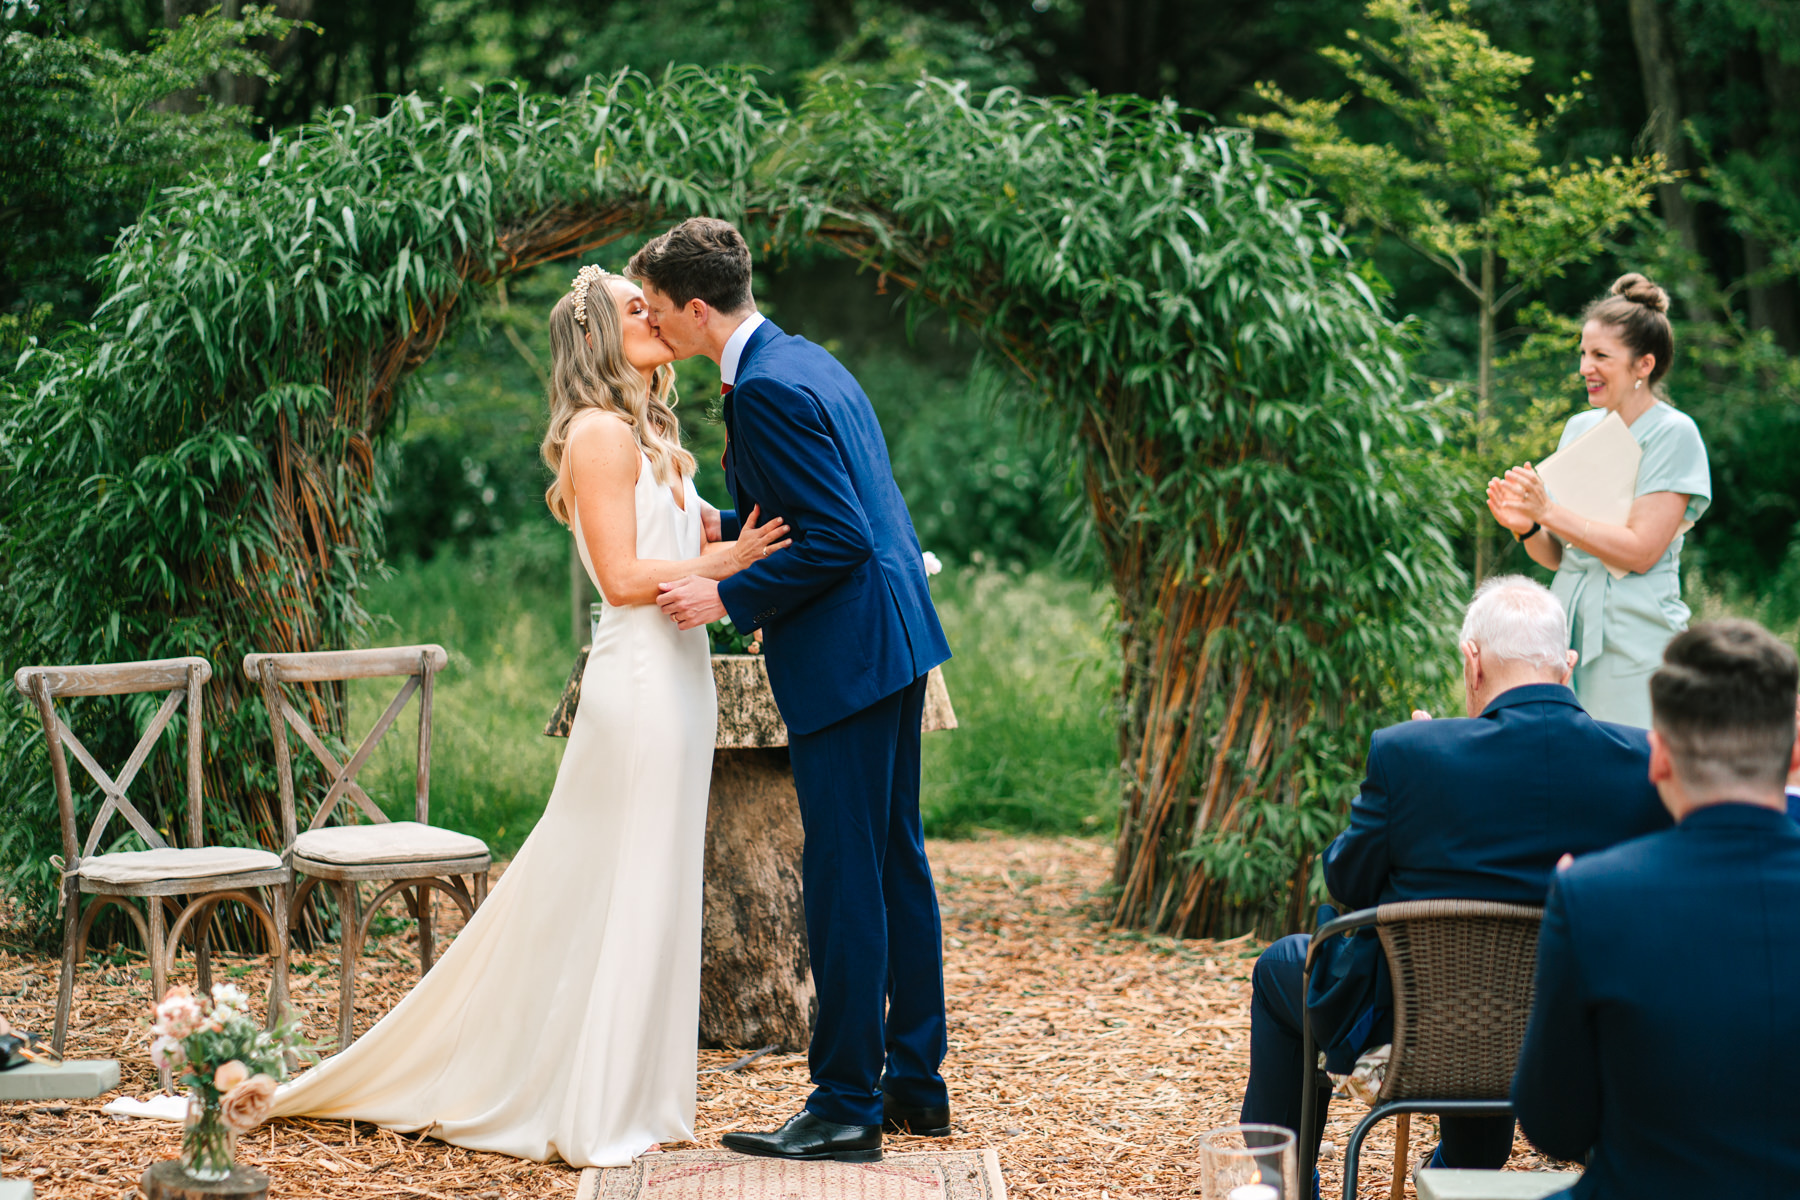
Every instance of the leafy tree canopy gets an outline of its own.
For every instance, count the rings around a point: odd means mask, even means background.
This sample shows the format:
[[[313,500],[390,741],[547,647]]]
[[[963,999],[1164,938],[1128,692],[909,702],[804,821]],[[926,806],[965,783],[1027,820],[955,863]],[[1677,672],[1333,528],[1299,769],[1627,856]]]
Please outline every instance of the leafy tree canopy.
[[[65,11],[53,4],[38,12],[42,33],[0,30],[5,42],[0,54],[0,264],[0,311],[46,303],[83,316],[95,297],[85,283],[95,249],[110,242],[160,188],[254,146],[248,132],[252,114],[247,109],[202,102],[190,110],[170,103],[221,73],[258,78],[271,78],[270,65],[250,44],[256,39],[287,36],[299,23],[276,16],[273,8],[246,7],[238,18],[187,18],[172,28],[152,31],[148,52],[124,53],[66,29]]]

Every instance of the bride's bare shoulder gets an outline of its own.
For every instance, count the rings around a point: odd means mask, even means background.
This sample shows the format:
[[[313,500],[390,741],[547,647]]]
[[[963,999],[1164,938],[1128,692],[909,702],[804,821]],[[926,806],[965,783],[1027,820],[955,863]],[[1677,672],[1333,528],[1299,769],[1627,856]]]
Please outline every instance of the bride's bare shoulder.
[[[622,459],[635,464],[638,456],[638,446],[630,426],[620,416],[598,409],[589,409],[574,416],[567,429],[565,444],[570,455],[577,460],[595,457],[609,460]]]

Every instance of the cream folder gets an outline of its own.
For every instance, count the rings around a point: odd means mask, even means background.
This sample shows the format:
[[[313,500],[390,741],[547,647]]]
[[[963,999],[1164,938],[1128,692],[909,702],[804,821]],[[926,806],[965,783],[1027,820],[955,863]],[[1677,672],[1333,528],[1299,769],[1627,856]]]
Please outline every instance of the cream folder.
[[[1539,464],[1536,470],[1554,500],[1583,519],[1622,526],[1627,524],[1636,492],[1636,480],[1643,451],[1618,413],[1610,412],[1599,424]],[[1622,578],[1629,572],[1607,564],[1607,569],[1614,578]]]

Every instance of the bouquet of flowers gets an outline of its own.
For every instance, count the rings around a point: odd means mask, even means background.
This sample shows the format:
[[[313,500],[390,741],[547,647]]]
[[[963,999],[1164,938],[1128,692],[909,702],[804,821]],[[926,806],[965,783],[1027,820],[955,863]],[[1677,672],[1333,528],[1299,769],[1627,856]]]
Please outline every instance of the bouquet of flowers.
[[[236,1135],[263,1122],[271,1112],[277,1083],[286,1077],[290,1058],[314,1061],[318,1056],[290,1015],[266,1031],[250,1016],[247,995],[231,983],[215,984],[209,996],[198,996],[186,985],[172,987],[155,1009],[150,1055],[153,1063],[189,1089],[189,1108],[183,1141],[182,1162],[190,1175],[203,1180],[220,1180],[229,1174],[234,1157]]]

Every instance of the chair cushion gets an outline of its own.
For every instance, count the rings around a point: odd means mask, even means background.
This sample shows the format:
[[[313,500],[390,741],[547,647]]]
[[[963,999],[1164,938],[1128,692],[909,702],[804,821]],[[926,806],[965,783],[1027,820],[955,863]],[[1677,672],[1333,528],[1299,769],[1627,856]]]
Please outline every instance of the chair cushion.
[[[135,884],[167,879],[196,879],[284,869],[280,856],[263,850],[228,847],[172,848],[119,852],[93,856],[80,861],[78,875],[85,879],[115,884]]]
[[[293,847],[298,856],[317,861],[342,865],[365,865],[381,863],[401,863],[486,856],[489,847],[479,838],[416,822],[407,821],[350,826],[325,827],[300,834]]]

